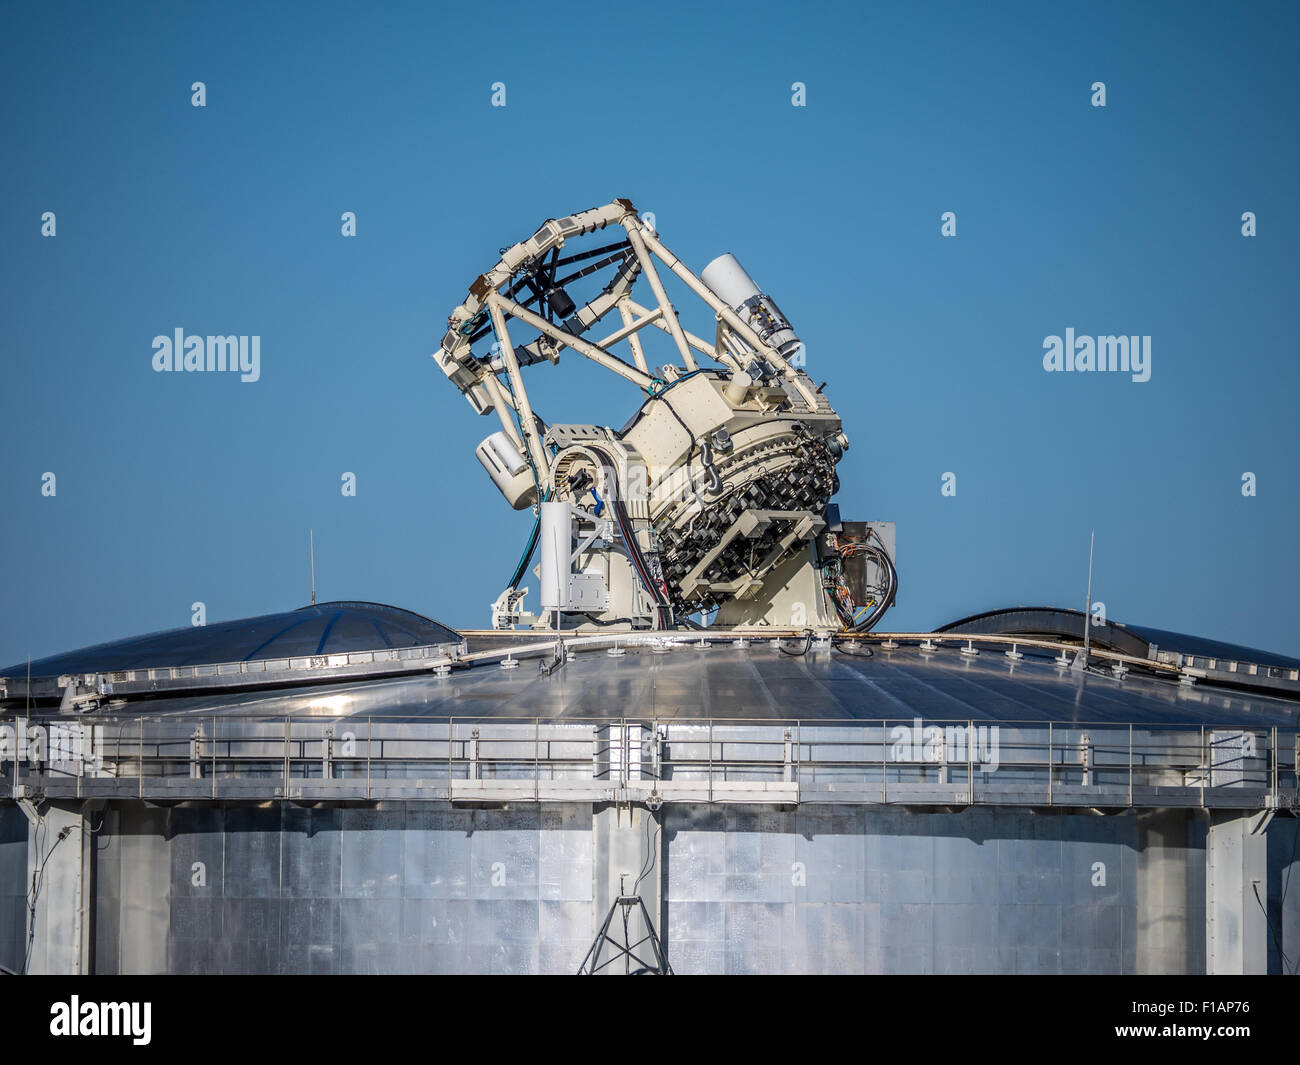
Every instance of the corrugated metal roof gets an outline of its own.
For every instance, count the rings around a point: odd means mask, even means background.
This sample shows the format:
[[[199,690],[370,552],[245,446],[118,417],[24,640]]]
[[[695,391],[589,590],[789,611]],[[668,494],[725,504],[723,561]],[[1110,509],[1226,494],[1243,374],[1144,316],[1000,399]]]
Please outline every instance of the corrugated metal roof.
[[[252,693],[221,693],[130,701],[129,712],[142,715],[335,716],[586,719],[633,718],[643,720],[898,720],[1094,723],[1149,723],[1270,726],[1300,724],[1300,702],[1270,695],[1184,684],[1134,671],[1119,679],[1106,673],[1072,671],[1032,652],[1015,662],[994,649],[970,658],[950,644],[928,653],[910,645],[864,657],[814,647],[802,657],[782,653],[764,640],[744,647],[721,643],[702,649],[689,642],[659,654],[644,646],[627,648],[623,656],[611,657],[602,649],[576,652],[550,676],[539,672],[539,659],[521,659],[517,669],[503,669],[494,661],[482,661],[446,676],[419,675]],[[109,714],[127,712],[127,707],[108,707]]]

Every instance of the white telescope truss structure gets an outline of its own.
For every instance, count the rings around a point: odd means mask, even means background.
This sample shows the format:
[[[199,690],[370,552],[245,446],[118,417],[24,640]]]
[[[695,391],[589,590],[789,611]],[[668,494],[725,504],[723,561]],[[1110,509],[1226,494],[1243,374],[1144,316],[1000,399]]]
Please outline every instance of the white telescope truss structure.
[[[844,533],[829,499],[839,487],[834,467],[849,444],[831,404],[799,366],[802,345],[784,314],[729,254],[717,258],[699,277],[676,257],[627,199],[544,223],[530,238],[502,250],[497,264],[473,280],[465,300],[452,313],[435,360],[478,414],[496,413],[502,429],[479,444],[477,457],[514,508],[536,507],[539,520],[515,575],[494,608],[494,625],[673,627],[690,614],[716,612],[715,625],[775,624],[831,630],[874,623],[893,597],[892,563],[879,563],[878,586],[865,605],[853,600],[837,537]],[[548,425],[537,415],[522,370],[542,362],[557,363],[565,348],[637,386],[642,409],[621,432],[593,425]],[[664,285],[666,269],[711,311],[716,327],[711,341],[686,329]],[[523,615],[518,586],[540,538],[541,615]],[[648,362],[643,335],[648,326],[670,336],[678,361],[656,368]],[[883,542],[868,544],[869,529],[845,556],[876,567]],[[607,229],[623,231],[615,240],[568,245]],[[581,305],[569,292],[574,285],[588,289],[604,284]],[[651,295],[642,303],[632,293],[642,278]]]

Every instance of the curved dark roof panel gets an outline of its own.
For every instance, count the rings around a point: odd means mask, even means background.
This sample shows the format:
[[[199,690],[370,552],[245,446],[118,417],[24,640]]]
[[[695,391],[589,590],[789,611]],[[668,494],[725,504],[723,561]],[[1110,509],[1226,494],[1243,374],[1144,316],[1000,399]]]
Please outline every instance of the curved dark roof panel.
[[[941,627],[936,631],[976,635],[1020,635],[1083,640],[1085,616],[1082,611],[1052,607],[1019,607],[985,612],[958,620]],[[1108,622],[1092,627],[1090,641],[1099,648],[1141,658],[1148,657],[1149,642],[1120,623]]]
[[[1234,644],[1143,626],[1130,625],[1127,629],[1162,650],[1175,651],[1191,655],[1256,663],[1264,665],[1294,668],[1300,667],[1300,659],[1293,657]]]
[[[32,677],[262,660],[427,646],[460,642],[460,634],[417,613],[381,604],[338,600],[286,612],[169,630],[99,644],[31,662]],[[28,670],[26,662],[0,670],[0,676],[23,677]]]
[[[1141,658],[1151,657],[1153,645],[1162,651],[1288,668],[1300,668],[1300,659],[1247,647],[1154,628],[1108,621],[1105,625],[1093,626],[1090,639],[1094,646]],[[1080,611],[1066,608],[1021,606],[983,612],[947,624],[935,631],[965,634],[1038,636],[1082,640],[1085,615]]]

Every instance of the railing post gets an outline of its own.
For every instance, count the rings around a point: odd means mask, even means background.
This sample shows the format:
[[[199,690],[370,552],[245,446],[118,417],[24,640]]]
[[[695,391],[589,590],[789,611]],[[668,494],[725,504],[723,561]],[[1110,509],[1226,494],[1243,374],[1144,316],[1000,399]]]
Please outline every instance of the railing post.
[[[711,804],[713,800],[713,719],[710,717],[708,727],[708,800]]]
[[[217,796],[217,741],[216,722],[217,720],[214,714],[211,720],[212,731],[211,744],[212,786],[212,798],[215,800]]]
[[[366,773],[366,798],[368,802],[371,798],[371,750],[373,739],[373,718],[368,716],[367,721]]]
[[[1129,727],[1128,754],[1128,806],[1131,808],[1133,804],[1134,786],[1133,741],[1133,725],[1130,721]]]
[[[1205,740],[1205,727],[1203,723],[1200,727],[1200,764],[1204,768],[1200,776],[1201,781],[1200,788],[1200,806],[1205,809],[1205,790],[1210,772],[1210,762]]]
[[[535,802],[540,803],[540,718],[535,718],[535,741],[534,745],[535,767]]]
[[[139,798],[144,799],[144,769],[143,746],[144,718],[140,717],[138,724],[139,725],[138,742],[138,765],[139,787]]]
[[[1277,726],[1273,725],[1271,731],[1271,792],[1273,805],[1276,806],[1279,788],[1279,782],[1277,758],[1277,749],[1278,737]]]
[[[291,718],[287,715],[284,722],[284,745],[283,768],[283,787],[282,794],[285,799],[290,798],[290,783],[291,773],[290,769],[291,759]]]
[[[1053,723],[1049,721],[1048,749],[1047,754],[1048,786],[1048,805],[1053,805],[1053,800],[1054,761],[1053,758]]]
[[[881,741],[882,793],[882,805],[887,804],[887,722],[882,718],[881,727]]]
[[[190,778],[194,780],[202,780],[202,751],[201,747],[203,732],[201,724],[192,731],[190,742],[191,746],[190,757]]]
[[[652,721],[650,738],[652,759],[651,770],[652,789],[657,787],[658,783],[663,780],[663,745],[660,730],[660,723],[656,720]]]
[[[974,805],[974,769],[973,750],[976,735],[972,718],[968,723],[968,728],[966,740],[968,769],[967,781],[968,787],[968,803]]]

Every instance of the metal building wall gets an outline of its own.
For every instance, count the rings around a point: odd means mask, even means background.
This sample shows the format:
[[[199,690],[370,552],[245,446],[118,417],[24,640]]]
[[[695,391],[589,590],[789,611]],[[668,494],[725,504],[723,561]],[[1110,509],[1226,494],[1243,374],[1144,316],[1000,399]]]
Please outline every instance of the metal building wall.
[[[412,802],[377,810],[356,808],[236,807],[158,810],[132,804],[109,811],[97,857],[97,972],[250,973],[573,972],[591,943],[592,827],[590,806],[471,810]]]
[[[973,809],[958,813],[920,813],[865,807],[780,810],[702,807],[670,808],[665,829],[670,956],[677,972],[777,973],[792,972],[945,973],[1130,973],[1136,971],[1138,952],[1137,870],[1138,825],[1134,815],[1106,817]],[[1203,923],[1203,909],[1184,914],[1185,928]],[[1105,865],[1105,886],[1093,885],[1097,862]]]
[[[28,861],[28,821],[16,804],[0,802],[0,964],[14,972],[22,972],[26,942],[26,904]]]
[[[1295,975],[1300,972],[1300,817],[1279,817],[1270,822],[1267,831],[1268,969],[1269,974]]]
[[[1206,821],[1201,811],[1186,809],[1157,809],[1138,811],[1138,870],[1137,893],[1138,934],[1137,972],[1145,974],[1203,974],[1206,970]]]
[[[664,808],[660,867],[653,874],[667,899],[666,945],[677,972],[1204,972],[1205,968],[1205,825],[1198,811],[1148,811],[1112,816],[982,808],[932,813],[874,806],[767,807],[671,804]],[[573,972],[590,945],[596,919],[592,882],[600,879],[590,804],[471,809],[427,802],[387,803],[381,809],[234,805],[163,809],[132,802],[110,807],[95,837],[95,970],[101,972]],[[1269,972],[1293,971],[1300,957],[1300,883],[1289,889],[1300,854],[1300,820],[1281,816],[1267,830]],[[28,825],[17,806],[2,804],[0,816],[0,961],[21,967]],[[1098,861],[1105,865],[1105,884],[1095,883]]]

